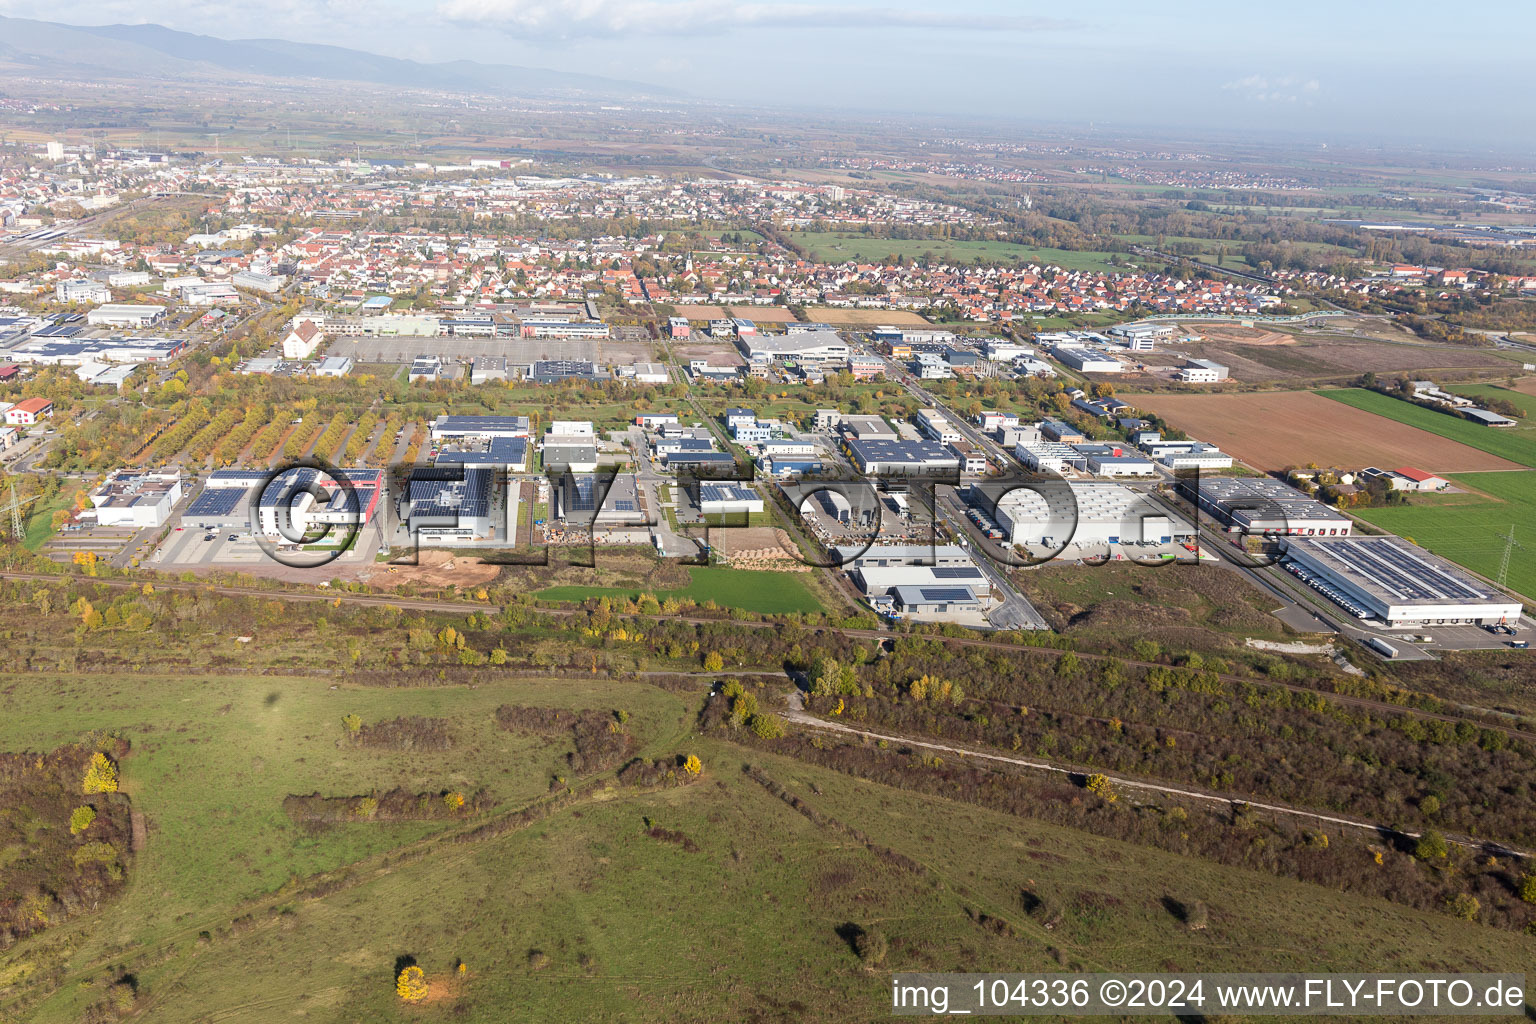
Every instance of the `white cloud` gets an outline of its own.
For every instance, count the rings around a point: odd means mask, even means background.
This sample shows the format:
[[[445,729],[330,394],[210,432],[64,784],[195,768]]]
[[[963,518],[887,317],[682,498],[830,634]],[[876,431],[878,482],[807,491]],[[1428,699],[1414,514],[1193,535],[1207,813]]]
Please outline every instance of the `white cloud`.
[[[1321,90],[1320,82],[1316,78],[1304,79],[1294,75],[1275,78],[1255,74],[1224,83],[1221,87],[1224,91],[1232,92],[1251,100],[1263,103],[1291,104],[1302,103],[1310,105],[1313,99]]]
[[[561,38],[648,35],[705,35],[745,28],[910,28],[934,30],[997,31],[1049,30],[1065,27],[1065,22],[1024,16],[921,12],[889,7],[867,6],[852,7],[796,2],[736,2],[732,0],[439,0],[438,14],[452,21],[491,26],[513,34]]]

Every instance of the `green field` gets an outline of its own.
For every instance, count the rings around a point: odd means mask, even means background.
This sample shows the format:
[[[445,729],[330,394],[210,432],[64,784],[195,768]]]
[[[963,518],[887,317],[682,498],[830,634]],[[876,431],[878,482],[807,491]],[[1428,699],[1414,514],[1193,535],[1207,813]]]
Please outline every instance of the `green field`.
[[[690,599],[700,604],[711,601],[720,606],[765,614],[806,613],[820,611],[822,606],[807,586],[806,574],[698,566],[687,568],[693,582],[685,588],[651,591],[659,598],[673,597]],[[548,600],[579,602],[591,597],[637,597],[642,591],[636,588],[567,585],[550,587],[536,592],[537,597]]]
[[[1511,554],[1508,579],[1509,588],[1536,601],[1536,472],[1487,472],[1451,476],[1457,485],[1484,493],[1414,497],[1410,506],[1360,510],[1357,514],[1371,523],[1396,534],[1408,537],[1423,547],[1493,579],[1497,574],[1505,546],[1502,540],[1513,524],[1516,538],[1525,548],[1515,547]]]
[[[1110,271],[1116,269],[1111,261],[1128,259],[1127,255],[1098,251],[1078,251],[1033,247],[998,241],[911,240],[889,239],[844,232],[791,231],[788,236],[815,260],[831,263],[850,261],[878,262],[892,255],[915,259],[927,254],[940,261],[972,262],[980,258],[983,262],[1053,265],[1068,269]]]
[[[242,1020],[503,1022],[572,1020],[830,1022],[886,1017],[890,970],[1314,970],[1509,969],[1536,956],[1536,939],[1240,868],[1225,867],[876,784],[691,732],[691,709],[702,696],[587,678],[502,681],[475,687],[329,689],[326,679],[206,677],[65,680],[38,674],[0,680],[0,748],[44,750],[93,726],[121,728],[135,745],[124,765],[124,788],[149,818],[149,843],[133,860],[122,897],[0,953],[0,981],[64,948],[64,971],[52,996],[24,1014],[40,1024],[76,1024],[110,978],[131,969],[138,992],[136,1018],[171,1024]],[[705,768],[698,784],[663,790],[627,789],[599,776],[542,820],[498,834],[436,841],[444,826],[356,824],[298,830],[276,806],[286,792],[487,785],[510,811],[544,791],[568,744],[500,731],[488,719],[499,703],[577,708],[625,707],[644,754],[696,752]],[[347,710],[370,720],[422,713],[446,718],[460,742],[448,753],[345,752],[335,743]],[[398,958],[411,956],[427,973],[433,997],[409,1008],[392,991]],[[846,937],[850,926],[881,930],[890,950],[878,968],[861,965]],[[810,819],[742,773],[749,762],[816,812]],[[328,892],[299,895],[298,878],[348,864]],[[1168,907],[1175,902],[1209,906],[1209,927],[1193,932]],[[1060,910],[1050,930],[1021,906],[1021,893],[1038,894]]]
[[[1499,399],[1510,402],[1523,410],[1527,418],[1521,421],[1513,428],[1500,428],[1517,433],[1536,435],[1536,396],[1530,395],[1507,388],[1489,384],[1490,385],[1456,385],[1447,387],[1446,390],[1478,400]]]
[[[1425,430],[1529,467],[1536,467],[1536,434],[1516,428],[1491,428],[1452,415],[1424,408],[1408,402],[1363,389],[1318,390],[1323,397]]]

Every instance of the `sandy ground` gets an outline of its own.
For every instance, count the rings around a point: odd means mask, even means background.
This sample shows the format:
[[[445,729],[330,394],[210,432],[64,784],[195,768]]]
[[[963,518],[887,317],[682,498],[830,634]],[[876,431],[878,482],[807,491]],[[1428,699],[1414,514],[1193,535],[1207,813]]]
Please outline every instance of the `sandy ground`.
[[[783,530],[770,527],[751,527],[742,529],[711,530],[711,541],[720,557],[736,568],[800,571],[810,568],[797,558],[795,545]]]
[[[500,566],[483,564],[481,558],[470,556],[455,556],[447,551],[422,549],[417,557],[418,565],[382,564],[369,574],[359,574],[359,578],[375,586],[389,587],[404,584],[442,587],[453,585],[460,590],[487,585],[495,581],[501,570]]]
[[[1262,346],[1294,344],[1296,339],[1289,335],[1274,331],[1257,328],[1248,328],[1236,325],[1196,323],[1192,325],[1182,325],[1187,333],[1199,335],[1212,342]]]
[[[1257,469],[1274,470],[1311,463],[1353,469],[1373,465],[1388,468],[1409,466],[1436,473],[1523,469],[1518,464],[1425,431],[1306,392],[1163,395],[1135,396],[1137,404],[1160,415],[1195,438],[1214,444]]]

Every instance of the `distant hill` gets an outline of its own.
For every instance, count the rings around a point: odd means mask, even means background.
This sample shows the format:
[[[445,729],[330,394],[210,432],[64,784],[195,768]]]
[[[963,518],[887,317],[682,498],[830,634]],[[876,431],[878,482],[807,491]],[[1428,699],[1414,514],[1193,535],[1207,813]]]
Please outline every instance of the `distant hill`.
[[[339,47],[268,39],[228,40],[178,31],[154,24],[93,26],[87,27],[0,16],[0,62],[30,67],[40,73],[94,74],[98,77],[193,78],[245,78],[255,76],[318,79],[392,85],[407,88],[474,91],[529,96],[582,94],[609,97],[676,95],[670,90],[642,83],[517,66],[484,64],[466,60],[429,64]]]

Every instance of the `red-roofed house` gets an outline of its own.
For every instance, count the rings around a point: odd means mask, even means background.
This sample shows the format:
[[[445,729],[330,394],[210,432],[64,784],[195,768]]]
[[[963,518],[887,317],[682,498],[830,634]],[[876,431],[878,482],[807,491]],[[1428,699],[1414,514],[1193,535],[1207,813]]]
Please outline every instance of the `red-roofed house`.
[[[1399,489],[1422,491],[1438,490],[1449,485],[1449,481],[1444,478],[1410,467],[1399,467],[1394,472],[1412,482],[1412,487],[1405,486]]]

